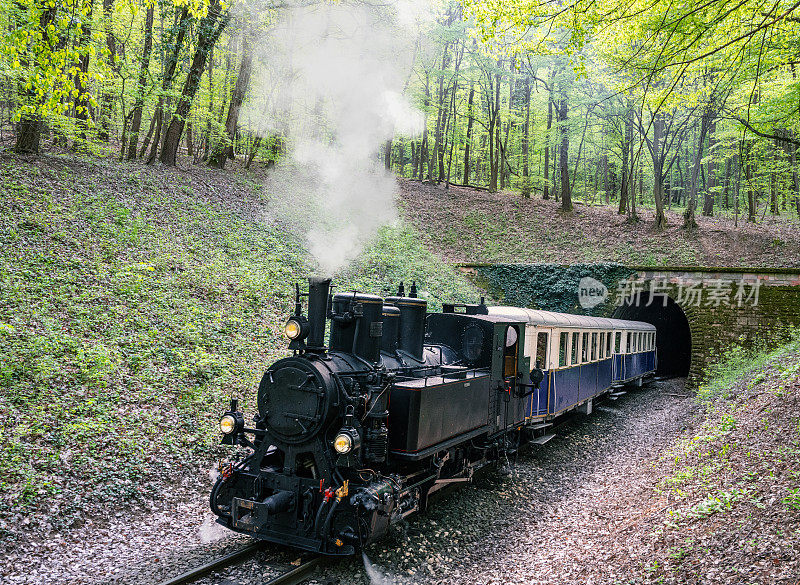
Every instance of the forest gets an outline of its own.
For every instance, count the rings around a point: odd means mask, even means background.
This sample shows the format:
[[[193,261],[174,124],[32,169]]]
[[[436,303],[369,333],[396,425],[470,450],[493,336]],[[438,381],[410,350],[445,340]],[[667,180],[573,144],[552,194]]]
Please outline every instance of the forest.
[[[423,118],[413,131],[400,128],[383,137],[369,155],[400,177],[554,200],[565,214],[576,204],[613,206],[631,222],[639,221],[640,208],[651,208],[656,231],[667,226],[666,210],[680,210],[686,228],[695,229],[697,214],[731,217],[737,222],[761,222],[769,215],[796,221],[800,215],[800,186],[797,163],[800,86],[797,77],[800,54],[800,2],[750,0],[690,2],[620,1],[599,4],[588,0],[570,2],[451,0],[384,3],[358,3],[389,30],[394,26],[405,42],[366,49],[399,51],[400,94]],[[0,140],[19,153],[34,154],[53,149],[153,164],[208,165],[230,171],[280,162],[298,138],[284,118],[298,114],[280,105],[288,96],[278,81],[265,82],[264,72],[275,63],[268,38],[289,12],[339,4],[331,1],[275,3],[203,0],[7,0],[0,4],[2,21]],[[319,126],[325,140],[335,142],[339,131]],[[316,108],[312,103],[303,114],[313,121]],[[271,124],[262,123],[267,107]]]

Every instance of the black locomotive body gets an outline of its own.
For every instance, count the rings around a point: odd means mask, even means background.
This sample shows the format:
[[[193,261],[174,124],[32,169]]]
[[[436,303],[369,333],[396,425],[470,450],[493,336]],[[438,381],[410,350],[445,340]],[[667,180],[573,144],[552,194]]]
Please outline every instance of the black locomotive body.
[[[296,312],[285,328],[295,355],[275,362],[264,375],[258,390],[258,412],[248,426],[234,401],[220,420],[224,443],[243,445],[249,455],[223,469],[211,493],[211,506],[221,525],[255,537],[329,555],[346,555],[385,534],[391,524],[426,507],[429,495],[447,484],[470,480],[476,470],[517,447],[525,422],[525,398],[539,381],[523,353],[524,323],[490,315],[482,302],[476,305],[446,306],[442,313],[427,314],[426,302],[412,293],[387,298],[355,293],[329,294],[330,280],[310,279],[307,318],[301,314],[299,290]],[[324,343],[326,323],[330,323],[329,343]]]

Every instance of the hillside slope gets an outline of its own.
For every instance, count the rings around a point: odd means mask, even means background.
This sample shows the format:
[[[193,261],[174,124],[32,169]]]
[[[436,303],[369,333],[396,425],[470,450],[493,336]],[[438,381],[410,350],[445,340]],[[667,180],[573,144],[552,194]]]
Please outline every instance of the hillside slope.
[[[737,228],[732,218],[698,217],[699,231],[691,232],[681,229],[682,218],[678,212],[667,212],[669,226],[662,234],[653,231],[652,210],[639,208],[641,222],[631,225],[611,207],[587,206],[576,202],[574,213],[564,215],[556,202],[521,198],[518,193],[493,193],[458,187],[446,188],[405,179],[400,181],[403,206],[407,217],[423,236],[427,246],[452,262],[553,263],[562,264],[616,262],[631,265],[797,267],[800,263],[800,228],[796,219],[776,218],[767,215],[761,223],[749,224],[741,217]]]
[[[613,565],[634,567],[643,572],[646,583],[797,584],[800,568],[800,443],[800,339],[797,334],[788,345],[773,350],[749,351],[735,349],[711,371],[712,382],[698,393],[706,408],[706,415],[654,463],[655,490],[647,496],[619,502],[620,508],[636,511],[636,519],[625,527],[623,537],[634,545],[631,551],[617,551],[606,558]]]
[[[68,155],[26,159],[8,155],[0,159],[0,331],[0,537],[4,547],[35,532],[81,525],[88,515],[108,512],[107,504],[139,500],[179,488],[181,475],[206,473],[218,452],[217,418],[231,396],[252,407],[258,381],[268,364],[287,353],[281,325],[293,305],[293,285],[313,271],[300,243],[270,220],[259,176],[193,167],[184,171]],[[383,230],[374,246],[336,282],[342,290],[352,287],[378,292],[403,280],[415,280],[435,307],[444,299],[476,298],[476,290],[422,246],[415,232],[403,224]]]

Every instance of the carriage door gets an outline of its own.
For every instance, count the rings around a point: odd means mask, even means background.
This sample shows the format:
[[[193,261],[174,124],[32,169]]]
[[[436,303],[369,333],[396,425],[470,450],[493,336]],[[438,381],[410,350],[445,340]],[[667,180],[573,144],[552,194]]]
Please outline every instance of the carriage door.
[[[516,325],[507,327],[506,332],[503,365],[503,375],[506,393],[504,397],[506,401],[504,417],[506,426],[515,425],[524,421],[526,417],[525,405],[528,399],[521,396],[526,390],[526,386],[519,386],[520,382],[527,382],[527,379],[520,379],[520,368],[525,366],[528,360],[524,356],[521,339],[519,333],[520,329]]]
[[[518,347],[519,335],[516,326],[509,326],[506,330],[505,340],[503,376],[506,383],[506,388],[513,397],[516,390],[518,366]]]

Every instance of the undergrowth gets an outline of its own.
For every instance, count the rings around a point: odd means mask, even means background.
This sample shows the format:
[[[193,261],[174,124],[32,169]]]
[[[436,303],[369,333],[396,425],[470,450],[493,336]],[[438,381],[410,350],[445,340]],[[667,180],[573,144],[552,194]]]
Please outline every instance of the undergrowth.
[[[293,285],[313,271],[301,245],[280,228],[260,221],[258,183],[200,169],[187,174],[101,160],[47,157],[33,163],[13,158],[0,161],[0,275],[0,533],[6,518],[43,509],[42,519],[54,528],[71,525],[87,508],[146,495],[191,466],[209,466],[218,450],[217,418],[231,396],[243,399],[243,407],[253,412],[257,383],[268,364],[287,353],[281,325],[293,306]],[[476,296],[464,279],[426,250],[413,230],[402,226],[385,229],[353,268],[336,280],[339,287],[381,293],[385,285],[415,280],[435,308],[455,290],[456,301]]]
[[[784,355],[800,350],[800,329],[793,329],[786,343],[777,347],[772,347],[764,341],[747,347],[740,344],[730,346],[724,350],[724,354],[707,368],[704,375],[706,381],[698,387],[697,397],[700,402],[707,403],[721,397],[731,397],[737,382],[747,377],[752,376],[748,383],[752,385],[763,379],[763,368],[770,363]]]
[[[730,573],[747,574],[756,560],[782,546],[792,547],[790,535],[797,529],[800,504],[800,418],[796,415],[800,385],[800,332],[795,330],[786,344],[776,347],[761,343],[750,349],[731,347],[706,373],[707,380],[699,389],[697,398],[702,408],[702,417],[681,440],[666,450],[655,464],[667,468],[656,490],[667,503],[660,523],[654,530],[663,541],[658,578],[668,576],[682,582],[682,576],[702,577],[707,566],[725,566]],[[743,542],[741,549],[730,551],[723,542]]]

